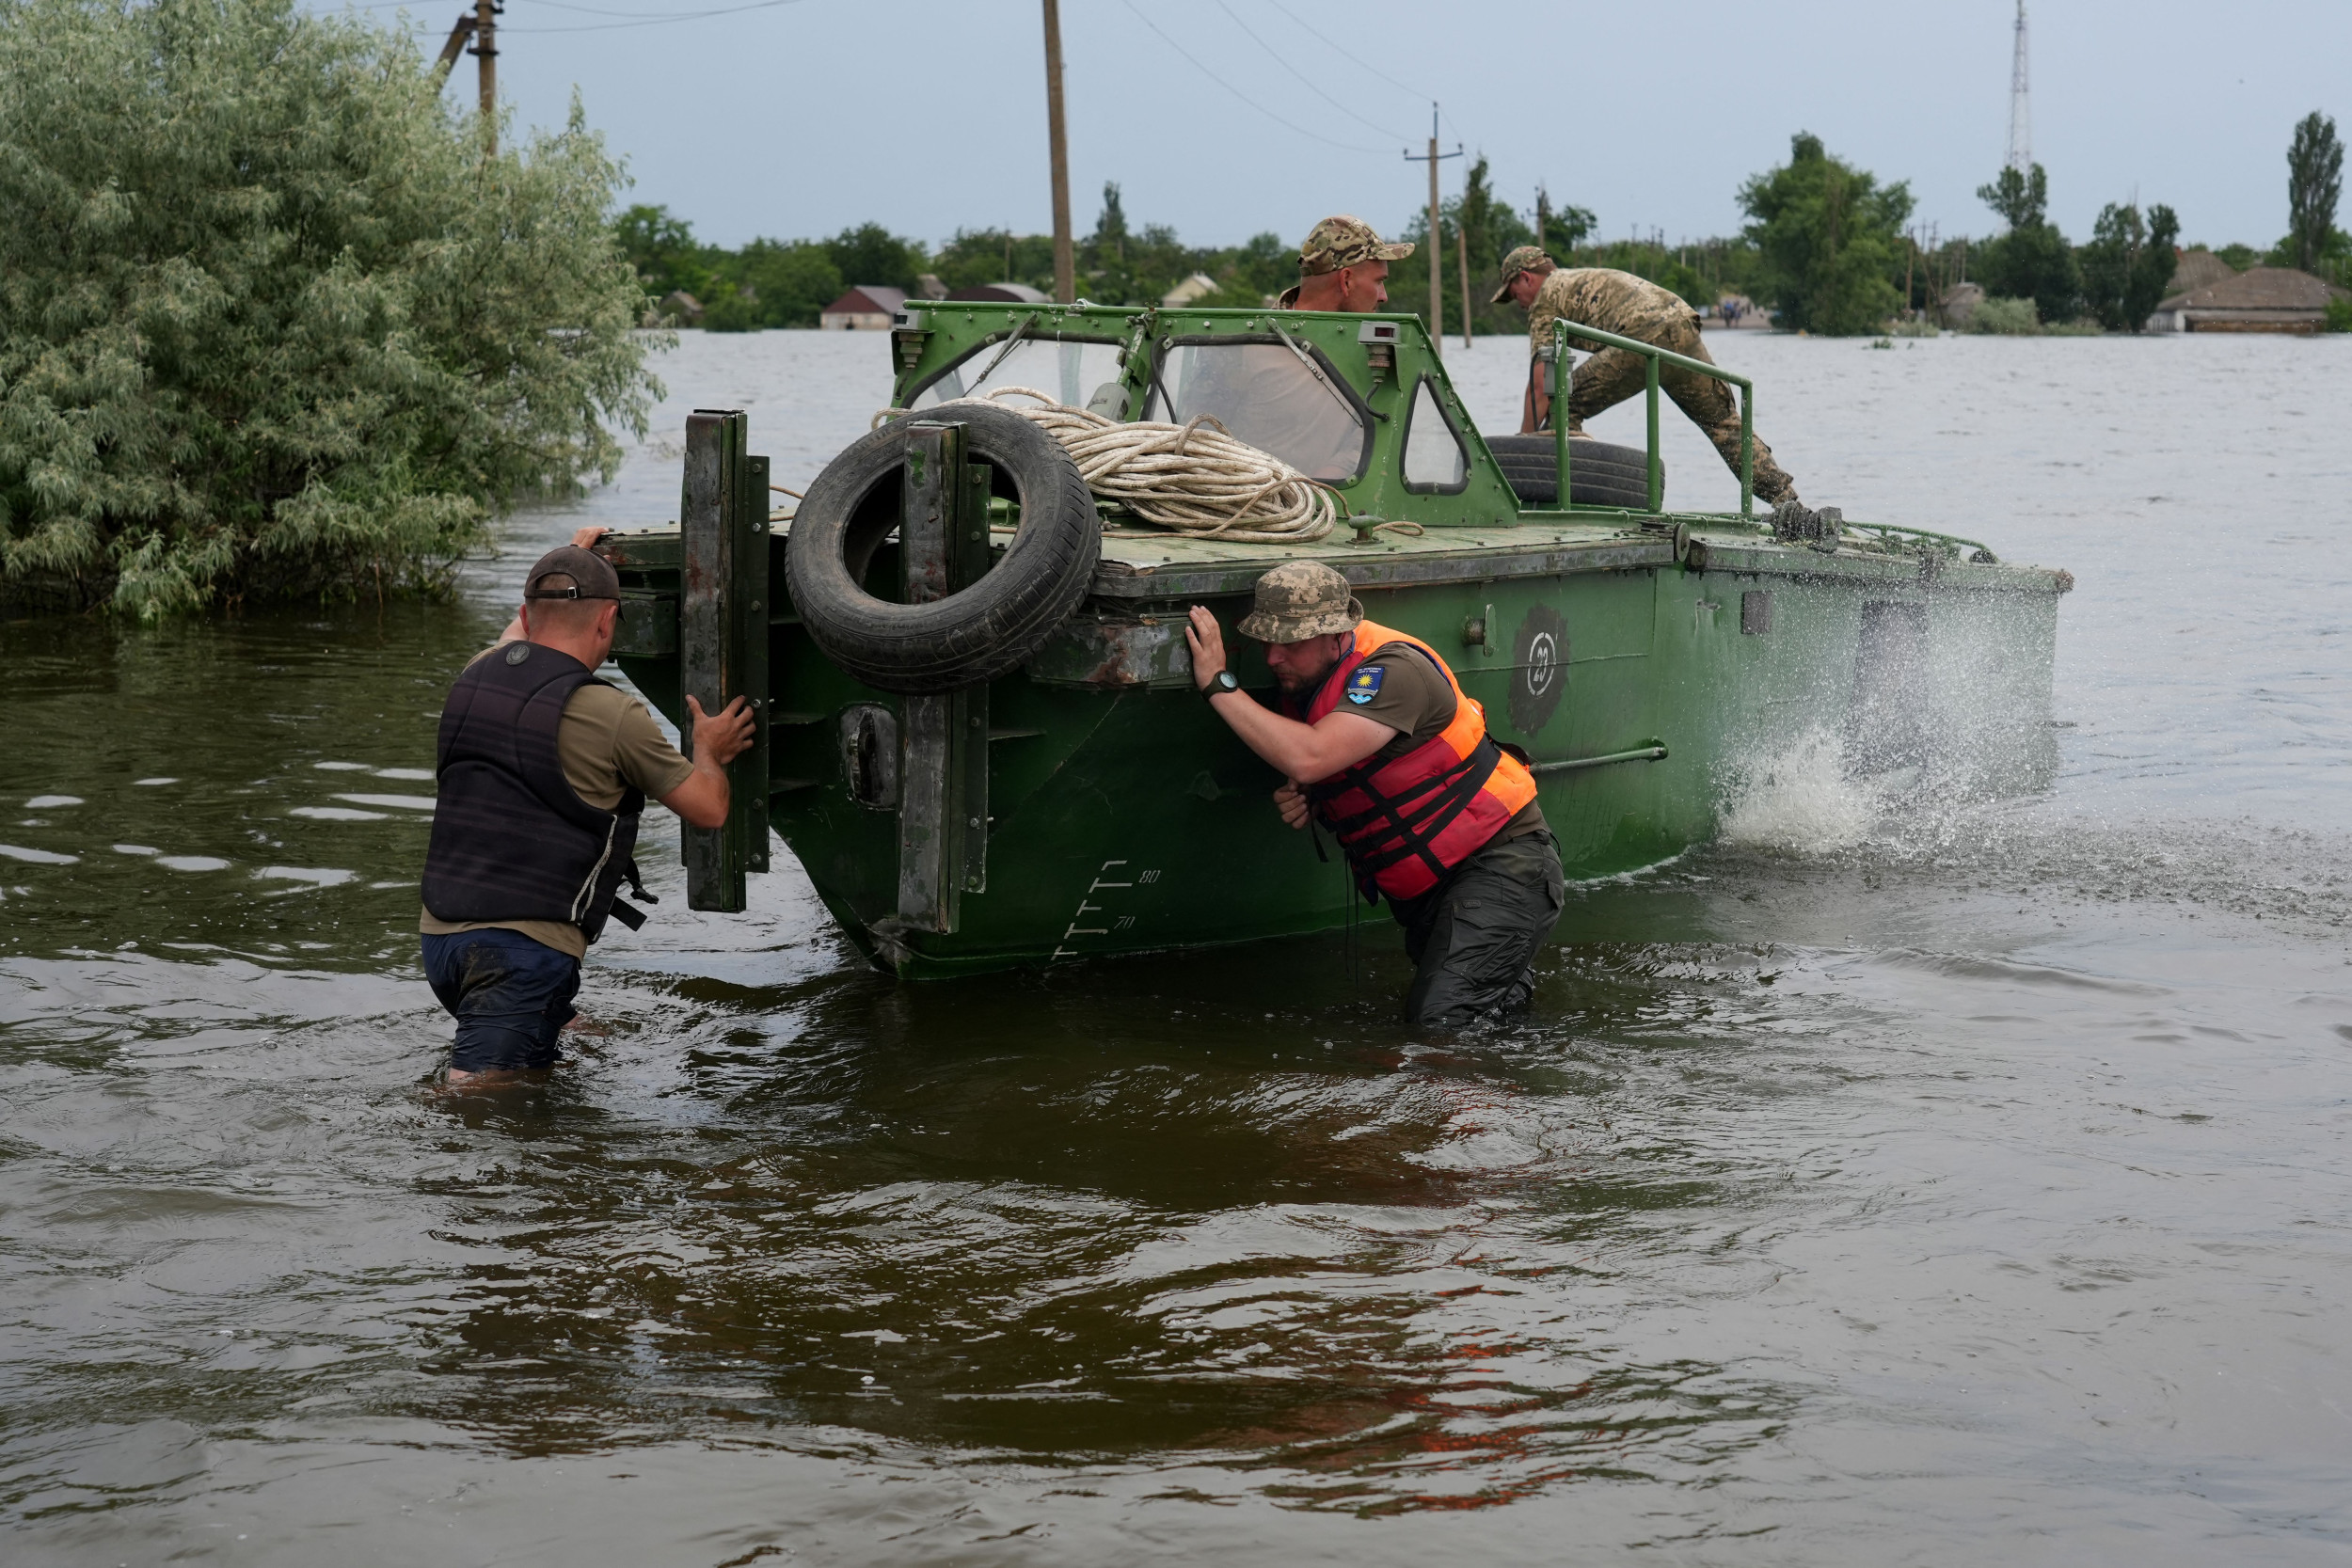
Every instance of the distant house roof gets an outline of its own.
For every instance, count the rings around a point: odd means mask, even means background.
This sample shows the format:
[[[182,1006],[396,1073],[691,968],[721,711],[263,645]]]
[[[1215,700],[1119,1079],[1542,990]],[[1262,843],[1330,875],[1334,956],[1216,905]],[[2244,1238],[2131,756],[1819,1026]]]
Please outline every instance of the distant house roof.
[[[1172,309],[1184,307],[1216,291],[1216,282],[1204,273],[1194,272],[1161,296],[1161,306]]]
[[[2206,287],[2235,276],[2235,270],[2207,248],[2196,247],[2180,252],[2174,272],[2166,289],[2166,296],[2181,295]]]
[[[2159,310],[2238,310],[2296,312],[2323,312],[2330,299],[2347,293],[2307,273],[2286,268],[2256,267],[2185,292],[2160,302]]]
[[[826,307],[820,314],[872,314],[894,315],[903,308],[907,295],[906,291],[883,285],[860,285],[850,289]]]
[[[1042,292],[1031,286],[1014,282],[999,282],[969,286],[949,293],[946,297],[952,301],[984,301],[989,302],[1046,303],[1049,297]]]

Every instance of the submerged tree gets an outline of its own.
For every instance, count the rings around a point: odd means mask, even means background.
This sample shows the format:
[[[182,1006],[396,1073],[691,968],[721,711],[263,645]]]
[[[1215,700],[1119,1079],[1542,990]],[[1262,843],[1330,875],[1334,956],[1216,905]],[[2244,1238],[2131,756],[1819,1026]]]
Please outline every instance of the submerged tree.
[[[644,296],[607,222],[621,173],[582,122],[489,158],[469,121],[445,106],[411,40],[350,17],[303,15],[287,0],[0,0],[0,597],[103,601],[147,616],[199,606],[218,596],[372,590],[435,579],[512,498],[614,471],[621,454],[611,425],[643,430],[652,392],[636,327]]]
[[[1112,259],[1123,262],[1125,259],[1125,244],[1128,234],[1120,185],[1115,182],[1105,182],[1103,194],[1104,203],[1091,242],[1099,249],[1108,252]]]
[[[2081,280],[2073,248],[2058,229],[2047,220],[2047,176],[2038,163],[2027,173],[2005,166],[1995,181],[1979,188],[1978,197],[2005,219],[2009,230],[1982,246],[1970,267],[1977,279],[1993,296],[2033,299],[2043,325],[2074,319],[2082,306]]]
[[[1914,205],[1906,182],[1880,187],[1875,177],[1828,154],[1819,137],[1801,133],[1793,138],[1790,163],[1749,179],[1739,198],[1751,221],[1745,232],[1760,250],[1762,290],[1782,325],[1825,335],[1853,335],[1876,330],[1901,306],[1898,278],[1905,248],[1900,230]]]
[[[1536,210],[1535,242],[1561,265],[1568,264],[1574,253],[1597,229],[1598,219],[1592,210],[1571,204],[1555,211],[1550,205],[1548,190],[1539,188]]]
[[[869,222],[851,228],[821,243],[844,287],[876,284],[912,291],[926,259],[922,243],[896,235],[880,223]]]
[[[2335,215],[2342,188],[2343,151],[2333,119],[2314,111],[2297,124],[2289,150],[2290,240],[2295,248],[2296,266],[2305,271],[2313,271],[2321,258],[2329,251],[2334,235]]]
[[[2177,263],[2178,217],[2168,205],[2152,206],[2144,222],[2137,204],[2109,204],[2103,210],[2095,225],[2093,240],[2079,252],[2079,269],[2086,304],[2100,324],[2111,330],[2138,332],[2163,296]]]

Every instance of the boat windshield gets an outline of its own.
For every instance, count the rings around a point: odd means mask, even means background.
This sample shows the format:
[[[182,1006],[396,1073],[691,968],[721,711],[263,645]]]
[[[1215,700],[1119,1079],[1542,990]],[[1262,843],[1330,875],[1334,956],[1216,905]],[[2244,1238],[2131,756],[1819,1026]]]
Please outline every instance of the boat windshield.
[[[1232,437],[1277,456],[1310,478],[1332,481],[1353,480],[1363,468],[1370,446],[1362,412],[1336,385],[1336,373],[1279,341],[1274,342],[1213,342],[1176,345],[1163,360],[1153,388],[1153,417],[1181,424],[1200,415],[1213,416]]]
[[[1006,387],[1025,387],[1047,394],[1062,404],[1088,408],[1118,420],[1126,417],[1116,343],[1039,338],[1020,340],[1007,352],[1002,342],[983,345],[926,386],[912,402],[917,409]]]

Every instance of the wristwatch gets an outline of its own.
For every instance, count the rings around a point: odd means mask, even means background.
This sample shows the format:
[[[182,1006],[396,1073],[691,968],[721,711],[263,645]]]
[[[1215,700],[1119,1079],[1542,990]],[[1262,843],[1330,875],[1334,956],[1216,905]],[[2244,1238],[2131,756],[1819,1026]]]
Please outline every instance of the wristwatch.
[[[1241,688],[1239,680],[1229,668],[1216,673],[1206,687],[1201,689],[1204,699],[1212,699],[1218,694],[1240,691]]]

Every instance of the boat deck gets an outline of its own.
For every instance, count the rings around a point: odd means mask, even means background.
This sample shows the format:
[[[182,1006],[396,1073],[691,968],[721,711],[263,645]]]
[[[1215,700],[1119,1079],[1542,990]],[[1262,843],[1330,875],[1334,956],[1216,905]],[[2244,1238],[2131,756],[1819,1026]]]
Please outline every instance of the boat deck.
[[[1262,573],[1289,560],[1314,559],[1332,564],[1359,587],[1383,588],[1673,566],[1679,559],[1694,569],[1768,576],[1917,581],[1925,578],[1942,587],[2058,593],[2072,584],[2066,574],[2041,567],[1971,562],[1934,552],[1871,547],[1872,542],[1847,541],[1833,552],[1776,542],[1758,525],[1715,515],[1667,515],[1654,519],[1618,513],[1593,521],[1560,514],[1527,513],[1516,526],[1434,527],[1416,536],[1384,529],[1360,543],[1344,528],[1314,544],[1250,544],[1129,526],[1106,531],[1091,592],[1110,599],[1150,600],[1248,592]]]

